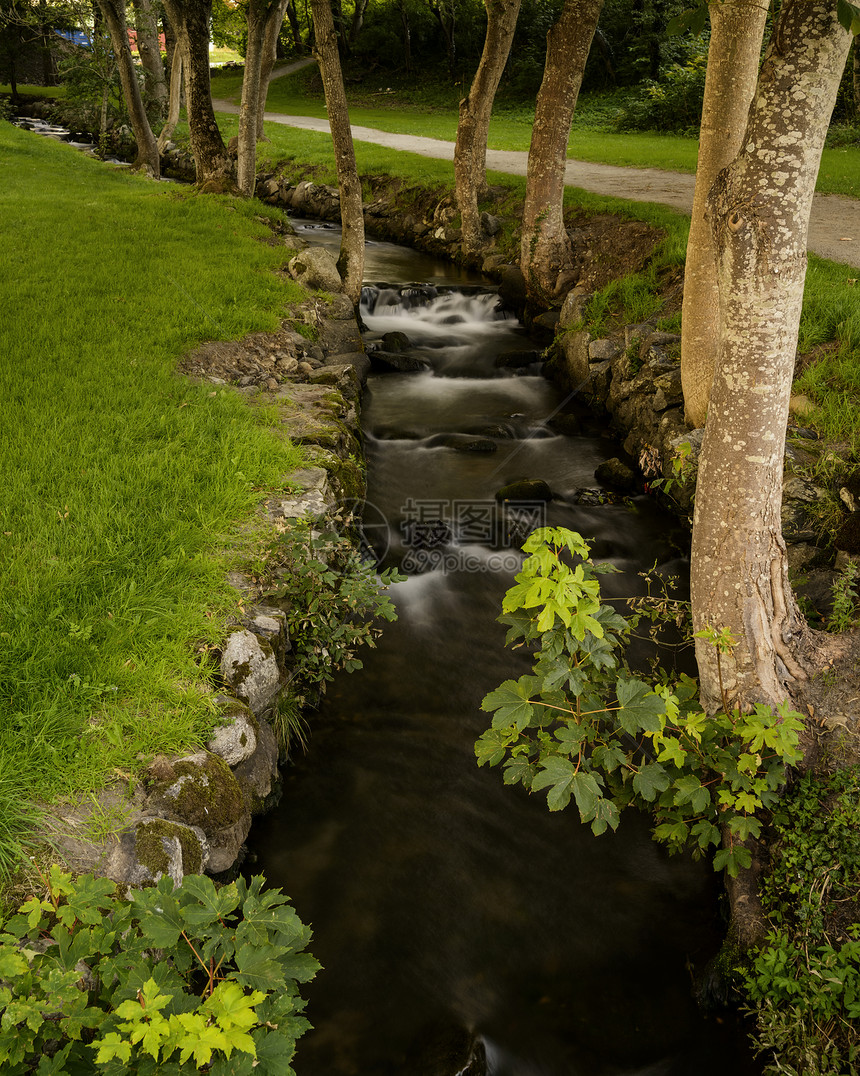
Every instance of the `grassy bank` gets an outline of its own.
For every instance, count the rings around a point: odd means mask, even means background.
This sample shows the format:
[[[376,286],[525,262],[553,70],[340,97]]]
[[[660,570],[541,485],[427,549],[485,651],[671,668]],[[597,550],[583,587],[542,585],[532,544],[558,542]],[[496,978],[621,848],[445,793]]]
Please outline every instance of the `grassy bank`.
[[[0,869],[15,856],[33,801],[95,789],[116,773],[133,773],[147,757],[198,743],[211,721],[204,656],[237,600],[224,581],[224,537],[251,514],[258,487],[281,482],[299,460],[230,392],[191,384],[173,373],[178,356],[203,338],[236,338],[251,330],[275,329],[283,304],[300,291],[271,272],[286,260],[286,250],[258,242],[268,231],[254,219],[261,207],[208,197],[144,180],[93,161],[66,147],[0,124],[0,227],[3,235],[0,393],[5,405],[0,437],[0,643]]]
[[[697,139],[647,132],[618,132],[612,126],[617,109],[610,96],[583,96],[579,102],[568,148],[569,158],[628,167],[649,167],[695,174],[698,149]],[[396,86],[381,83],[349,88],[351,122],[389,132],[420,135],[452,141],[456,139],[458,87],[442,86],[429,91],[426,87]],[[326,117],[322,88],[312,67],[271,82],[266,106],[270,111],[296,115]],[[528,151],[534,114],[533,106],[501,100],[494,110],[488,143],[491,149]],[[820,192],[860,197],[860,147],[849,146],[825,150],[816,189]],[[213,95],[237,101],[241,90],[241,74],[227,72],[213,76]]]

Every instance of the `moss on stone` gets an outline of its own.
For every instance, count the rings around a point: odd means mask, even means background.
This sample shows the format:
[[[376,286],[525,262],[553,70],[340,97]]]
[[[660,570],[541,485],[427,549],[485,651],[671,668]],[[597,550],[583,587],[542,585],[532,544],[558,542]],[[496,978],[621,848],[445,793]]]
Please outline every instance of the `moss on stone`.
[[[212,754],[206,753],[202,762],[199,755],[192,758],[179,760],[174,765],[175,779],[160,790],[159,798],[172,809],[186,825],[198,826],[208,833],[232,826],[245,812],[242,792],[234,775],[225,761]]]
[[[155,877],[167,873],[170,863],[167,842],[178,839],[181,851],[183,874],[197,874],[202,872],[204,864],[201,844],[198,838],[187,826],[164,819],[157,819],[139,824],[136,831],[135,839],[137,860]]]

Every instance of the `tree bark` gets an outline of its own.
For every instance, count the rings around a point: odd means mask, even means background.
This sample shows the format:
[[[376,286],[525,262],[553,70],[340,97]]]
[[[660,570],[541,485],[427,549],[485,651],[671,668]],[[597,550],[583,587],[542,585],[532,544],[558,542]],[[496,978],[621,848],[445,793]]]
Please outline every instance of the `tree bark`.
[[[144,72],[146,89],[154,119],[165,119],[168,108],[168,91],[159,41],[157,17],[151,0],[133,0],[138,51]]]
[[[267,141],[264,132],[264,119],[265,109],[271,75],[277,56],[278,40],[287,10],[290,6],[291,0],[278,0],[270,9],[267,15],[263,45],[256,114],[257,133],[257,141]]]
[[[301,30],[295,6],[294,0],[289,0],[286,9],[286,15],[288,19],[295,47],[300,53],[305,51],[306,46],[301,36]]]
[[[694,629],[728,628],[738,641],[733,651],[719,660],[715,648],[702,639],[696,641],[703,707],[710,713],[722,708],[720,677],[731,706],[748,707],[759,701],[775,706],[790,696],[791,683],[810,674],[812,635],[796,605],[790,586],[780,519],[785,436],[806,264],[808,221],[822,149],[851,38],[838,22],[836,0],[784,0],[758,82],[741,151],[735,161],[718,176],[707,202],[717,251],[721,325],[720,346],[698,476],[691,560],[691,591]]]
[[[354,0],[354,9],[348,39],[349,45],[351,49],[355,44],[364,22],[364,18],[368,4],[368,0]]]
[[[763,36],[769,0],[710,0],[711,32],[702,116],[693,210],[687,248],[682,315],[682,348],[681,371],[687,423],[695,427],[704,427],[719,342],[719,299],[715,250],[712,231],[705,215],[708,193],[718,173],[732,162],[740,150],[750,105],[756,84]]]
[[[262,62],[269,0],[249,0],[247,8],[247,37],[244,74],[242,84],[238,126],[238,170],[237,181],[240,192],[249,198],[254,195],[256,172],[256,149]]]
[[[172,56],[167,117],[158,138],[157,142],[159,153],[164,153],[165,148],[172,136],[179,119],[182,91],[182,78],[183,70],[182,51],[174,46]]]
[[[560,16],[547,35],[546,66],[536,102],[535,117],[528,159],[526,192],[522,219],[521,264],[529,294],[539,298],[553,293],[560,270],[571,261],[571,246],[563,221],[564,177],[571,124],[586,63],[604,0],[565,0]]]
[[[186,101],[192,152],[195,160],[197,184],[215,190],[234,189],[232,164],[216,121],[212,105],[209,69],[209,31],[211,12],[211,0],[164,0],[165,8],[176,37],[177,47],[181,51],[185,80]]]
[[[153,177],[158,178],[160,174],[160,157],[157,146],[143,103],[131,54],[127,30],[125,0],[98,0],[98,4],[106,23],[118,65],[123,93],[137,145],[137,157],[134,167],[146,169]]]
[[[329,0],[311,0],[315,39],[315,55],[321,71],[335,156],[341,207],[342,237],[338,266],[345,293],[357,309],[360,300],[364,263],[364,224],[361,187],[359,180],[338,48],[338,40]]]
[[[485,0],[488,22],[482,56],[469,93],[460,103],[454,162],[456,196],[461,218],[461,234],[465,253],[475,253],[483,245],[478,200],[486,188],[486,154],[489,125],[493,102],[510,50],[522,0]]]

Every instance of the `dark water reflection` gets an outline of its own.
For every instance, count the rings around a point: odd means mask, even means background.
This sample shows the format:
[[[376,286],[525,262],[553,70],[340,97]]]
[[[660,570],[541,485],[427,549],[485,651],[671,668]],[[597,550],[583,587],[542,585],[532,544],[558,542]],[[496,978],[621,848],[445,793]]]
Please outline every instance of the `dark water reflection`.
[[[254,827],[252,851],[257,869],[290,894],[299,913],[316,931],[312,950],[326,968],[308,990],[312,1031],[300,1042],[296,1063],[298,1076],[430,1072],[415,1061],[414,1044],[428,1027],[459,1025],[482,1035],[495,1076],[608,1076],[621,1073],[678,1076],[754,1072],[742,1043],[729,1024],[703,1018],[692,999],[692,970],[701,971],[719,944],[716,884],[709,868],[665,855],[649,838],[646,819],[626,815],[617,834],[594,838],[571,811],[551,816],[542,797],[503,786],[499,772],[477,769],[472,745],[489,720],[479,707],[484,693],[523,670],[519,659],[503,648],[504,630],[494,621],[519,559],[503,542],[458,542],[456,532],[447,546],[449,570],[421,570],[393,590],[400,617],[356,675],[338,677],[313,723],[309,752],[287,769],[282,805]],[[559,401],[553,389],[536,376],[489,379],[499,346],[523,347],[512,323],[513,344],[494,336],[481,378],[454,383],[447,353],[431,374],[385,375],[372,381],[365,405],[371,500],[394,528],[389,559],[404,553],[402,524],[410,497],[451,504],[457,498],[491,503],[494,491],[512,476],[543,476],[557,493],[548,519],[597,539],[597,552],[634,574],[606,577],[608,593],[623,597],[640,583],[634,572],[657,562],[677,565],[672,523],[649,504],[584,508],[570,500],[577,486],[594,485],[593,466],[616,451],[602,435],[501,439],[497,453],[465,453],[421,444],[431,431],[469,429],[479,419],[538,427]],[[395,425],[411,432],[409,437],[385,437]]]

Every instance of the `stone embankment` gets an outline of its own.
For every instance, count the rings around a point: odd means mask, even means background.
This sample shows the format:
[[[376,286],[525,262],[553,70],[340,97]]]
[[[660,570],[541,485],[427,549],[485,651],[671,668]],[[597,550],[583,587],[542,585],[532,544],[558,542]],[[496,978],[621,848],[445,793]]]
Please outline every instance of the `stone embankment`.
[[[156,756],[134,788],[123,782],[76,808],[65,805],[48,817],[49,836],[60,856],[78,871],[93,871],[127,885],[150,885],[166,873],[178,883],[186,873],[231,871],[238,861],[254,815],[264,811],[278,792],[279,748],[271,721],[295,660],[283,610],[260,600],[261,587],[251,573],[233,572],[228,579],[242,596],[242,619],[231,626],[220,653],[212,654],[222,692],[214,699],[219,714],[215,732],[203,748],[180,757]],[[273,538],[298,519],[316,521],[332,513],[342,500],[363,496],[358,400],[369,366],[351,303],[342,294],[333,257],[323,249],[311,248],[299,252],[289,263],[290,274],[305,284],[313,296],[300,308],[293,308],[278,334],[255,333],[241,341],[206,343],[181,363],[183,372],[217,386],[232,383],[252,404],[276,408],[282,435],[303,448],[309,465],[287,477],[291,492],[270,497],[261,505],[259,530]],[[268,581],[266,592],[277,590],[277,579]],[[113,828],[94,841],[95,829]]]

